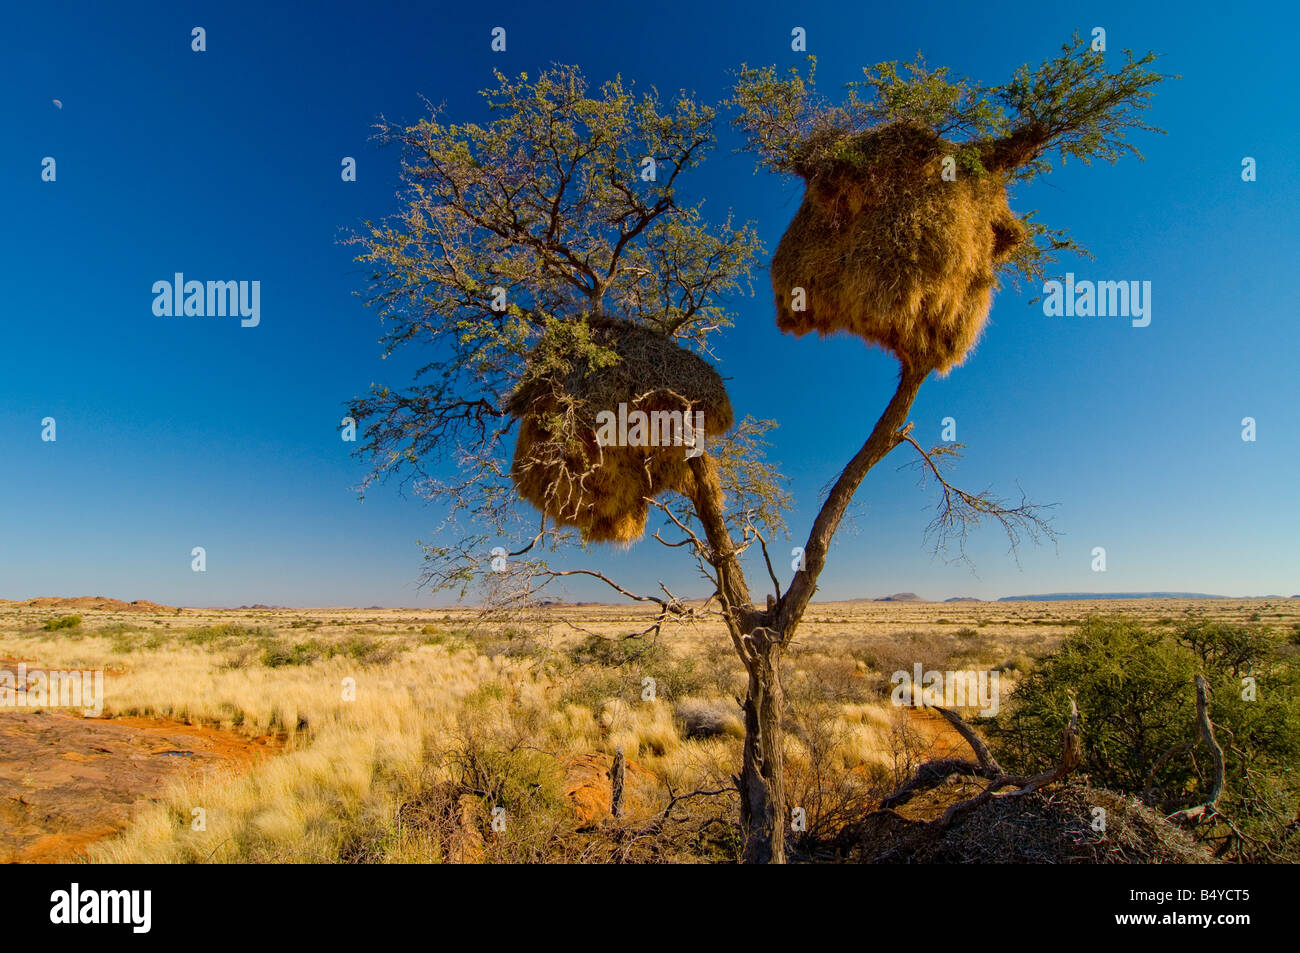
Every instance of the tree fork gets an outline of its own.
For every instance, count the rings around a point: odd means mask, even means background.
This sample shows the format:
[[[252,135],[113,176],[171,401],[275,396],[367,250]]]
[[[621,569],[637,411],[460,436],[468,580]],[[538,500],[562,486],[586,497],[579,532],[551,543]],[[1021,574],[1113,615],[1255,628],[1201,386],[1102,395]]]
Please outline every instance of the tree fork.
[[[904,362],[896,391],[864,444],[841,473],[816,518],[804,549],[805,568],[797,573],[779,602],[775,628],[784,633],[792,633],[799,623],[816,588],[816,582],[824,566],[831,541],[855,493],[868,472],[903,440],[900,433],[921,386],[929,372],[928,368],[916,369]]]
[[[741,799],[741,821],[745,842],[743,858],[746,863],[784,863],[785,812],[783,732],[784,697],[780,679],[781,650],[801,620],[813,593],[834,533],[866,473],[902,441],[900,433],[929,368],[915,369],[904,363],[896,391],[866,441],[841,474],[816,519],[805,549],[806,569],[797,574],[782,598],[761,611],[753,605],[734,542],[725,521],[723,494],[716,464],[707,454],[689,460],[697,488],[693,503],[706,535],[728,628],[748,675],[742,772],[737,782]]]

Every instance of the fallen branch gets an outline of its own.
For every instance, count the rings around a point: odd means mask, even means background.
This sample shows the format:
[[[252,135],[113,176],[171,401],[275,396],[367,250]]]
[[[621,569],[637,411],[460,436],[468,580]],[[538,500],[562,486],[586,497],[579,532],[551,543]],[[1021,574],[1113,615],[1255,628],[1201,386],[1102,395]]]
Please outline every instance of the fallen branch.
[[[975,753],[982,768],[1000,774],[1004,773],[1002,769],[992,755],[982,738],[954,711],[938,706],[931,706],[942,715],[970,746]]]
[[[611,784],[611,816],[617,820],[622,816],[626,766],[624,751],[622,746],[617,746],[610,772]]]
[[[971,747],[978,760],[978,764],[966,760],[955,758],[938,759],[922,764],[905,784],[881,801],[881,809],[891,809],[907,802],[918,793],[940,786],[954,775],[963,775],[993,779],[1004,773],[979,735],[954,711],[938,706],[930,706],[940,713]]]
[[[952,758],[930,761],[922,764],[908,781],[881,801],[880,809],[892,809],[908,802],[917,794],[945,784],[953,775],[963,775],[990,778],[996,776],[974,762]]]
[[[1082,760],[1081,742],[1078,728],[1079,712],[1076,703],[1071,699],[1071,717],[1062,733],[1062,752],[1055,769],[1031,776],[1013,776],[1002,774],[995,778],[979,795],[950,806],[935,824],[939,830],[947,828],[955,821],[995,798],[1019,797],[1033,793],[1046,785],[1062,779],[1074,771]],[[1017,790],[1006,792],[1000,790],[1014,785]]]

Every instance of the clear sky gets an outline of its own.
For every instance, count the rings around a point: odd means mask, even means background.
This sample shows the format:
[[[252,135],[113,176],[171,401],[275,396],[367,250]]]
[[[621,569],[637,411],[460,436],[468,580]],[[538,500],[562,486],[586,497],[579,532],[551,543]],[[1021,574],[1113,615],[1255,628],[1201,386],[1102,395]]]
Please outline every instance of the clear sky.
[[[1300,149],[1294,43],[1300,23],[1294,4],[782,3],[497,3],[485,4],[8,4],[0,16],[0,195],[6,226],[0,234],[0,597],[99,594],[185,605],[432,605],[439,599],[415,587],[439,514],[422,501],[381,486],[359,503],[356,488],[365,470],[336,432],[346,401],[376,381],[405,384],[408,363],[380,362],[378,318],[354,296],[364,278],[338,239],[345,229],[395,211],[396,155],[368,141],[375,117],[416,121],[427,96],[455,119],[479,120],[492,69],[533,72],[551,62],[578,63],[595,83],[613,75],[718,101],[739,64],[796,64],[789,31],[804,26],[823,92],[858,77],[861,66],[924,52],[928,60],[990,83],[1055,53],[1072,32],[1105,27],[1110,50],[1159,51],[1159,69],[1183,77],[1160,88],[1150,118],[1170,135],[1138,137],[1148,161],[1066,167],[1013,197],[1013,207],[1069,229],[1097,258],[1061,262],[1080,278],[1151,281],[1152,323],[1140,329],[1121,318],[1045,317],[1028,290],[1002,289],[980,347],[961,369],[926,384],[911,414],[922,441],[939,442],[941,418],[953,416],[968,452],[952,475],[957,483],[1052,503],[1059,544],[1022,548],[1017,565],[996,529],[982,530],[969,547],[977,570],[935,559],[922,537],[935,503],[897,451],[866,478],[851,526],[834,546],[818,598],[846,598],[912,590],[931,598],[1055,591],[1185,590],[1245,595],[1300,592],[1297,282],[1300,278]],[[893,389],[895,360],[851,338],[794,340],[777,332],[764,272],[718,350],[737,412],[780,419],[773,455],[792,479],[791,547],[805,537],[821,492],[862,441]],[[799,203],[800,184],[759,173],[726,128],[719,148],[688,184],[714,214],[754,220],[770,252]],[[155,317],[151,285],[178,272],[190,278],[261,281],[261,320]],[[692,565],[650,540],[625,552],[602,547],[595,559],[630,585],[698,590]],[[357,157],[358,182],[340,181],[341,157]],[[492,27],[507,28],[507,53],[489,50]],[[191,572],[192,547],[206,547],[207,572]],[[191,51],[192,27],[206,28],[207,52]],[[1257,159],[1258,181],[1241,181],[1244,156]],[[1107,572],[1091,571],[1094,546],[1106,547]],[[571,598],[607,598],[603,590],[570,586]],[[56,159],[56,182],[41,181],[43,157]],[[44,417],[56,418],[57,441],[41,441]],[[1257,440],[1242,441],[1242,418],[1256,418]]]

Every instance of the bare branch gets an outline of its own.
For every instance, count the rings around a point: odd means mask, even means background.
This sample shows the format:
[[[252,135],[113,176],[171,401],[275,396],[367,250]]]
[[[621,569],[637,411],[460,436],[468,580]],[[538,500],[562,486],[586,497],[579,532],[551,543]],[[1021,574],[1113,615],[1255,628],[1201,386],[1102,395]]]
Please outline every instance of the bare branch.
[[[1012,554],[1016,555],[1022,532],[1036,543],[1042,535],[1054,541],[1055,535],[1049,523],[1038,514],[1047,507],[1029,503],[1023,496],[1017,505],[994,498],[987,493],[973,494],[956,487],[945,478],[941,470],[940,461],[947,457],[959,456],[959,445],[941,445],[926,451],[912,436],[909,429],[900,434],[900,440],[909,444],[921,455],[919,462],[940,485],[941,492],[938,512],[926,531],[927,538],[934,538],[936,553],[946,550],[950,541],[955,539],[959,546],[958,560],[968,562],[965,549],[968,533],[986,519],[993,519],[1001,526],[1007,536]]]
[[[756,526],[752,528],[760,544],[762,553],[769,576],[773,585],[774,597],[779,600],[781,593],[781,586],[774,570],[770,557],[765,539]]]
[[[964,719],[954,711],[940,706],[929,706],[939,712],[970,746],[977,756],[980,766],[986,771],[990,771],[996,774],[1004,774],[1003,770],[992,755],[984,741]]]

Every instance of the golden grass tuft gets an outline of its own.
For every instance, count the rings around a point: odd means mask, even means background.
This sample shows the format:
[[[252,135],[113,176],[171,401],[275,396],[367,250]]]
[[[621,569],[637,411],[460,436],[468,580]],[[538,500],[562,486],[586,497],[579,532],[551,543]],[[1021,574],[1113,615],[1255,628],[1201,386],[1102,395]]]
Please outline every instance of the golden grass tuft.
[[[591,322],[591,341],[618,356],[612,364],[593,368],[581,361],[558,370],[551,366],[529,373],[507,401],[506,408],[521,424],[510,474],[521,496],[560,525],[576,527],[585,541],[629,543],[643,536],[650,511],[648,500],[670,490],[692,497],[696,490],[684,446],[600,446],[597,439],[597,415],[604,410],[617,414],[621,402],[631,411],[684,415],[703,411],[706,439],[719,437],[734,425],[733,411],[721,377],[705,360],[661,334],[627,321],[608,319]],[[656,443],[664,430],[651,426]]]
[[[807,181],[803,201],[773,256],[771,273],[780,329],[795,334],[849,332],[890,351],[910,367],[946,372],[962,361],[978,340],[988,316],[997,270],[1027,239],[1027,229],[1008,207],[1005,176],[997,172],[959,170],[955,181],[942,180],[942,159],[960,150],[924,127],[898,123],[846,138],[822,152],[822,159],[800,171]],[[792,290],[798,286],[806,290],[806,310],[794,311]]]

